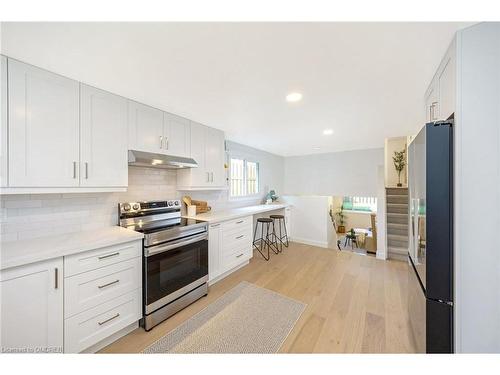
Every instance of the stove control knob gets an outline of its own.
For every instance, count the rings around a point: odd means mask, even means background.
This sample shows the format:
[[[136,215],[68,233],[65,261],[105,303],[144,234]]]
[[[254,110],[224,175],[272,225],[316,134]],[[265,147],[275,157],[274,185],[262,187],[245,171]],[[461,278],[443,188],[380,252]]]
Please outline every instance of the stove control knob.
[[[132,207],[134,211],[135,210],[139,210],[140,206],[138,203],[134,203]]]
[[[177,206],[179,205],[179,201],[174,201],[174,205]]]
[[[168,201],[167,205],[168,203],[168,206],[173,206],[173,202],[172,201]]]
[[[125,203],[124,205],[123,203],[123,209],[124,211],[128,211],[132,208],[131,207],[129,203]]]

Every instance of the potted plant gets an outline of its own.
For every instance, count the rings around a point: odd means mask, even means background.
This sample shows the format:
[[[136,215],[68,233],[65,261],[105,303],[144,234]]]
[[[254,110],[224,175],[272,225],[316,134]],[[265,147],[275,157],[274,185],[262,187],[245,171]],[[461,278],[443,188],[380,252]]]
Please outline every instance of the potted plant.
[[[398,182],[397,186],[402,188],[401,177],[401,173],[404,169],[406,165],[406,149],[401,150],[403,151],[394,151],[393,161],[394,163],[395,168],[398,174]]]
[[[338,233],[345,233],[345,219],[346,217],[343,211],[343,205],[340,210],[337,212],[338,222],[339,222],[338,229]]]

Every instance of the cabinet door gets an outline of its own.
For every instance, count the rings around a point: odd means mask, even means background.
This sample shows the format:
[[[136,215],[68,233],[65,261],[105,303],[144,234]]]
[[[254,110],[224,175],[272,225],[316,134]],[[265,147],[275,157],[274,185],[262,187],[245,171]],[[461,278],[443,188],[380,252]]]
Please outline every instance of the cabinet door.
[[[8,142],[7,137],[7,57],[0,55],[0,187],[7,187],[8,166],[7,149]]]
[[[191,174],[190,186],[205,186],[209,184],[209,174],[206,169],[206,163],[207,163],[205,150],[206,144],[206,131],[207,127],[203,125],[197,123],[191,122],[191,135],[190,140],[191,156],[198,164],[198,168],[192,168],[187,172]]]
[[[57,259],[1,271],[0,276],[1,320],[1,346],[3,350],[16,349],[32,351],[52,351],[61,352],[63,345],[63,274],[62,269],[63,261],[61,257]]]
[[[425,102],[426,118],[426,122],[430,122],[438,120],[438,114],[439,110],[438,101],[438,88],[435,80],[434,80],[428,90],[426,95]]]
[[[9,143],[8,151],[9,157],[9,187],[73,187],[79,184],[78,174],[79,148],[79,83],[74,81],[26,64],[10,59],[8,72],[9,90],[8,113],[9,119],[8,123]]]
[[[159,110],[130,100],[128,104],[129,106],[129,149],[131,149],[148,152],[160,153],[164,153],[163,144],[164,113]]]
[[[165,113],[164,144],[164,152],[170,155],[185,157],[189,157],[190,121],[178,116],[167,113]]]
[[[222,228],[221,223],[217,223],[209,225],[209,281],[210,281],[219,276],[221,270],[220,257],[222,246]]]
[[[116,95],[81,84],[81,150],[80,185],[88,187],[116,187],[128,185],[127,131],[127,100]]]
[[[439,120],[446,120],[455,110],[455,69],[454,48],[452,46],[446,55],[437,74],[437,78],[439,89]]]
[[[225,181],[224,156],[225,155],[224,146],[224,133],[219,130],[211,128],[207,128],[206,143],[206,169],[209,174],[209,185],[214,186],[225,186]]]

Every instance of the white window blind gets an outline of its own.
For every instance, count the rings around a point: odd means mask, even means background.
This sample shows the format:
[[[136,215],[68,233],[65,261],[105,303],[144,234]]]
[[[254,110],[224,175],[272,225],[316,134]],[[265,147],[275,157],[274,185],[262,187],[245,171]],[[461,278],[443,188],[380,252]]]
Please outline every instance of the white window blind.
[[[231,158],[230,161],[230,197],[239,197],[256,195],[259,191],[259,167],[257,162],[251,162],[243,159]]]

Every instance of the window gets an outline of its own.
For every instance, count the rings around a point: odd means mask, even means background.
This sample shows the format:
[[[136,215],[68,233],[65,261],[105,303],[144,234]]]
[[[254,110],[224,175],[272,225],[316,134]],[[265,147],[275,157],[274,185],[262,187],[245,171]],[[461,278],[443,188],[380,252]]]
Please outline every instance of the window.
[[[257,162],[253,162],[242,159],[232,158],[230,160],[230,197],[242,197],[255,195],[259,193],[259,166]]]
[[[343,202],[342,206],[344,210],[362,211],[371,212],[377,212],[377,198],[373,197],[350,197],[346,196],[343,198]]]

